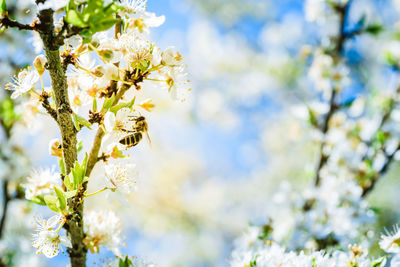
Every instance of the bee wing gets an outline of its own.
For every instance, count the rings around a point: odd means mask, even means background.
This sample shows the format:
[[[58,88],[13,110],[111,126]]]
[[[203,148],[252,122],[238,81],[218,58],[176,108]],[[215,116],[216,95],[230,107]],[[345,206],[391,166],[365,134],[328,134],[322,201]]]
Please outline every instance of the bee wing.
[[[152,148],[152,145],[150,137],[147,131],[145,132],[146,136],[146,137],[148,141],[151,148]]]

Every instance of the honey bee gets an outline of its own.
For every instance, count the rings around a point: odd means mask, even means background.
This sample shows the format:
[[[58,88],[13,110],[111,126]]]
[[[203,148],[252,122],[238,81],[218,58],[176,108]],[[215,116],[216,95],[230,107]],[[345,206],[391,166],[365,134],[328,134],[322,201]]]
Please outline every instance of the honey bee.
[[[151,141],[148,132],[148,125],[146,121],[144,116],[137,116],[133,117],[132,118],[135,124],[132,130],[127,130],[123,129],[123,131],[130,133],[132,133],[119,140],[120,143],[127,146],[129,148],[135,146],[141,141],[143,137],[143,133],[147,135],[146,136],[151,146]]]

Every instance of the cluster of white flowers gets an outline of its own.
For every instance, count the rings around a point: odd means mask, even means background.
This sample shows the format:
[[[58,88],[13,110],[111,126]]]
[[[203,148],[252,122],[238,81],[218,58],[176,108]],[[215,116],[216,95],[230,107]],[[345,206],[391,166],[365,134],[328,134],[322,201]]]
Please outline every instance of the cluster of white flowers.
[[[64,140],[52,139],[49,144],[49,154],[58,158],[60,170],[56,172],[54,168],[33,170],[23,185],[26,199],[42,205],[46,205],[57,214],[48,220],[38,219],[33,245],[38,251],[48,257],[53,257],[59,253],[59,244],[66,240],[58,234],[64,224],[68,224],[74,209],[73,205],[79,205],[85,198],[107,190],[128,195],[136,190],[136,177],[135,164],[119,161],[127,149],[135,145],[145,136],[151,141],[147,133],[148,127],[145,117],[155,106],[146,95],[146,85],[166,89],[174,100],[185,101],[190,90],[183,58],[172,46],[162,50],[149,40],[149,28],[161,26],[165,18],[146,11],[146,1],[140,0],[113,1],[116,12],[110,16],[122,20],[115,25],[113,34],[109,31],[98,31],[88,36],[76,34],[66,39],[59,60],[63,61],[73,122],[77,133],[84,126],[91,130],[95,125],[100,133],[96,145],[101,143],[97,157],[105,163],[101,176],[104,177],[101,189],[93,193],[87,192],[86,183],[91,175],[86,172],[88,161],[88,155],[82,164],[76,162],[74,166],[65,166]],[[59,123],[55,88],[45,86],[47,71],[51,72],[45,55],[40,55],[35,58],[33,65],[19,72],[8,85],[7,89],[12,91],[11,98],[21,100],[21,108],[28,123],[33,124],[36,113],[48,113]],[[118,256],[122,238],[119,220],[112,211],[101,211],[84,213],[85,246],[92,252],[99,252],[99,245],[104,245]],[[38,12],[52,8],[56,13],[55,32],[61,34],[67,21],[62,10],[68,13],[68,8],[64,9],[69,1],[48,1],[38,4]],[[1,178],[8,175],[5,168],[0,170]],[[94,3],[83,3],[83,5],[98,5],[102,1]],[[38,49],[42,50],[44,46],[38,45]]]
[[[365,236],[375,219],[374,213],[368,206],[366,201],[361,197],[361,188],[353,181],[338,177],[331,176],[325,177],[319,188],[312,187],[300,194],[292,189],[288,183],[283,183],[280,191],[273,196],[270,204],[267,208],[269,217],[267,224],[259,228],[270,227],[272,233],[265,233],[271,236],[266,237],[286,245],[289,249],[308,249],[312,250],[338,246],[345,248],[349,244],[356,241],[361,242],[365,241]]]
[[[309,253],[288,251],[284,248],[275,243],[270,243],[268,244],[264,244],[249,250],[235,250],[232,255],[231,262],[231,267],[257,266],[264,267],[282,266],[283,267],[312,267],[335,266],[339,267],[356,266],[385,266],[386,262],[386,258],[379,258],[375,260],[369,258],[365,250],[356,245],[350,246],[348,252],[338,250],[333,252],[332,254],[325,253],[324,251],[316,251]]]
[[[265,240],[265,231],[267,228],[251,227],[248,230],[242,237],[236,240],[236,248],[232,254],[231,259],[231,266],[235,267],[252,266],[262,266],[266,267],[273,266],[334,266],[388,266],[397,267],[400,261],[400,232],[397,226],[392,230],[394,231],[381,236],[379,244],[381,249],[386,252],[392,254],[389,265],[386,265],[387,259],[387,255],[374,260],[368,257],[368,250],[356,245],[348,245],[348,252],[338,249],[329,250],[329,253],[324,250],[312,250],[310,251],[300,250],[300,252],[288,251],[273,240]],[[270,232],[273,228],[268,228]]]
[[[349,70],[345,64],[341,63],[336,63],[331,55],[329,55],[320,50],[316,50],[313,60],[308,73],[310,80],[314,82],[316,89],[323,92],[325,96],[329,97],[329,93],[332,89],[339,90],[350,83],[349,77]]]

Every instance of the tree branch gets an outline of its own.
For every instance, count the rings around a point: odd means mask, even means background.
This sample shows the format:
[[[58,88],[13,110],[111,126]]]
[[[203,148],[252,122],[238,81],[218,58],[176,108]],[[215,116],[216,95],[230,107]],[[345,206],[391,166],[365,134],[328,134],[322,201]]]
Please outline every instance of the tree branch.
[[[314,185],[319,186],[321,178],[320,175],[321,170],[327,162],[330,156],[324,154],[323,150],[326,144],[326,135],[329,129],[329,124],[332,117],[336,111],[340,107],[336,103],[335,99],[338,92],[340,88],[333,87],[331,93],[329,101],[329,110],[327,114],[324,119],[321,129],[323,136],[324,140],[321,142],[319,150],[319,159],[317,164],[316,171],[314,179]],[[338,13],[340,17],[340,23],[339,28],[340,32],[334,52],[333,56],[337,58],[341,57],[343,49],[344,43],[349,36],[345,32],[346,19],[350,4],[350,1],[343,6],[335,6],[334,8]]]
[[[8,192],[8,182],[9,181],[6,180],[2,181],[2,187],[3,199],[2,216],[0,220],[0,239],[3,237],[5,225],[7,214],[7,210],[9,202],[11,199]]]
[[[67,174],[69,173],[77,160],[77,141],[76,132],[71,115],[72,111],[69,102],[67,81],[65,71],[62,65],[59,49],[59,47],[55,41],[55,37],[53,15],[54,11],[50,9],[46,9],[39,12],[40,24],[38,26],[40,36],[43,42],[45,53],[48,63],[48,70],[50,74],[52,89],[53,87],[57,116],[57,120],[61,133],[62,138],[63,158]],[[72,248],[68,248],[71,264],[72,267],[85,267],[87,250],[83,242],[85,235],[83,229],[83,200],[78,196],[68,199],[68,205],[74,209],[74,213],[69,217],[65,227],[72,244]]]
[[[51,117],[53,117],[53,119],[57,122],[58,122],[58,118],[57,111],[51,107],[51,106],[47,98],[46,98],[42,101],[42,105],[46,110]]]
[[[387,159],[386,163],[384,164],[382,168],[373,178],[368,185],[362,188],[362,197],[366,197],[374,188],[380,177],[382,177],[389,169],[390,164],[392,163],[394,159],[394,155],[399,151],[400,151],[400,144],[399,144],[395,151],[389,155],[386,155]]]
[[[98,161],[99,157],[99,153],[101,145],[102,138],[103,138],[105,134],[102,128],[100,127],[99,127],[96,133],[96,135],[89,155],[87,167],[85,176],[89,176],[95,165]],[[129,85],[123,84],[119,91],[118,92],[112,105],[116,105],[130,87]]]
[[[36,27],[34,23],[31,25],[19,23],[20,22],[11,19],[7,16],[2,17],[4,18],[0,18],[0,24],[7,28],[17,28],[20,30],[36,30]]]

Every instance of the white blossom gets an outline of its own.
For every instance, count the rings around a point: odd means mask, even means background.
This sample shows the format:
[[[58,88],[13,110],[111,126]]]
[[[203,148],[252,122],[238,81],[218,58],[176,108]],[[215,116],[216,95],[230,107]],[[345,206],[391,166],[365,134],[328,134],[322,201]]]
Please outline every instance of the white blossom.
[[[190,90],[191,90],[189,81],[187,77],[188,75],[184,70],[183,66],[179,66],[181,67],[174,67],[170,68],[167,74],[166,73],[167,79],[168,91],[170,92],[171,96],[174,100],[185,101]]]
[[[119,142],[121,138],[127,135],[129,133],[126,131],[132,131],[134,126],[134,121],[133,119],[137,114],[128,108],[123,108],[118,111],[116,115],[112,112],[107,112],[104,117],[104,126],[106,131],[106,135],[104,137],[102,141],[102,150],[107,153],[110,153],[114,147],[119,147],[117,148],[123,151],[126,147]]]
[[[36,217],[36,224],[35,229],[36,233],[32,235],[33,240],[32,245],[33,247],[37,248],[37,254],[43,254],[50,259],[59,254],[59,246],[62,242],[65,246],[70,247],[72,246],[70,241],[67,237],[63,236],[60,237],[59,233],[59,229],[55,230],[53,228],[57,226],[62,218],[62,216],[57,214],[52,217],[48,220],[44,220],[44,219]]]
[[[135,173],[134,172],[135,164],[123,164],[117,163],[115,164],[109,163],[105,165],[105,170],[106,186],[111,189],[116,190],[124,194],[128,194],[136,190],[136,181],[134,178]]]
[[[30,175],[27,179],[27,183],[23,184],[23,186],[25,189],[25,197],[30,200],[34,199],[36,196],[48,194],[53,191],[53,185],[58,185],[60,182],[60,174],[54,171],[54,166],[52,169],[48,168],[44,169],[33,170]]]
[[[381,248],[382,249],[386,252],[391,253],[395,253],[400,254],[400,232],[399,227],[396,226],[390,234],[388,231],[386,235],[382,235],[379,244]]]
[[[99,246],[102,245],[106,246],[108,249],[113,251],[115,255],[120,255],[119,248],[122,241],[120,223],[120,219],[111,211],[102,210],[100,211],[90,211],[85,213],[84,217],[86,237],[84,241],[92,252],[99,252]]]
[[[43,3],[40,3],[38,4],[39,10],[52,9],[55,11],[57,11],[62,8],[63,8],[67,5],[69,1],[67,0],[47,0]]]
[[[7,85],[7,89],[12,90],[13,90],[12,96],[10,97],[14,99],[27,92],[31,90],[35,85],[39,79],[39,75],[36,70],[33,70],[32,68],[28,68],[18,73],[18,76],[11,82]]]
[[[164,51],[163,51],[161,55],[162,57],[162,64],[173,67],[175,66],[182,65],[183,63],[183,58],[180,54],[179,52],[175,52],[174,49],[174,47],[169,47]]]

